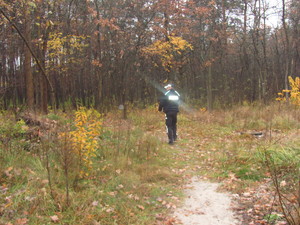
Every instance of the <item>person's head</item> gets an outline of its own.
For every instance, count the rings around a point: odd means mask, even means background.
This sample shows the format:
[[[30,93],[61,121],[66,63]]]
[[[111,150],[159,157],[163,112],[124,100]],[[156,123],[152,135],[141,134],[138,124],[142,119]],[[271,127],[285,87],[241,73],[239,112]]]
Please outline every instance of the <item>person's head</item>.
[[[173,89],[174,85],[172,84],[167,84],[167,85],[163,87],[167,90]]]

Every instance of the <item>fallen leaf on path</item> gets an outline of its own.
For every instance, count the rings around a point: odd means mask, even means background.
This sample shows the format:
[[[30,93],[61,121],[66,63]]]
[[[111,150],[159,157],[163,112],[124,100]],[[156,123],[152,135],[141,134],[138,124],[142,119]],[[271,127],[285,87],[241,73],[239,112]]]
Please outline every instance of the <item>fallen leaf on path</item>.
[[[97,206],[99,202],[97,201],[93,201],[92,204],[92,206]]]
[[[282,187],[286,186],[287,182],[286,184],[286,180],[285,182],[284,180],[280,182],[280,187]]]
[[[56,222],[60,221],[59,220],[58,216],[56,215],[52,216],[50,216],[51,220],[51,221]]]
[[[21,219],[17,219],[16,221],[16,225],[22,225],[27,224],[28,220],[27,218],[23,218]]]
[[[137,206],[140,210],[144,210],[145,208],[141,205],[137,205]]]

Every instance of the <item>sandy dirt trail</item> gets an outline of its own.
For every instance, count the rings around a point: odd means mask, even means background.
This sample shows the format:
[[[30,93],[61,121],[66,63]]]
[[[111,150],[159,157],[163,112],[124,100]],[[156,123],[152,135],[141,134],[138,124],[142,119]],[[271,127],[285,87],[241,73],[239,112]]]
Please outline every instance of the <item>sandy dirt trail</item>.
[[[234,203],[229,195],[231,194],[219,192],[217,190],[220,184],[202,181],[196,177],[193,177],[190,184],[186,185],[185,195],[186,193],[186,199],[182,207],[176,209],[174,216],[178,222],[175,224],[192,225],[236,225],[240,224],[238,218],[234,214],[232,208]]]

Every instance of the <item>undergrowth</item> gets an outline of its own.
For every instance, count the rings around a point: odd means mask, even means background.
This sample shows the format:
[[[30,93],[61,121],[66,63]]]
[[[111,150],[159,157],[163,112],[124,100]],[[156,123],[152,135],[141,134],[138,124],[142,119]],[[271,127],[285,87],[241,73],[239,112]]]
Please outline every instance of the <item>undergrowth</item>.
[[[296,218],[298,189],[299,173],[299,138],[300,118],[295,108],[286,109],[281,105],[270,106],[247,106],[237,107],[230,110],[209,112],[198,110],[180,113],[178,117],[178,126],[179,140],[175,146],[167,146],[164,122],[164,115],[157,112],[154,106],[141,110],[129,109],[128,120],[123,120],[120,112],[112,112],[103,116],[92,110],[82,109],[76,112],[57,112],[41,117],[40,123],[50,120],[56,125],[46,129],[25,123],[22,119],[16,121],[11,112],[3,112],[0,121],[0,224],[48,224],[52,223],[67,224],[151,224],[166,220],[169,212],[176,208],[182,196],[181,186],[188,178],[196,175],[206,179],[231,182],[224,182],[227,189],[236,193],[241,193],[247,188],[269,177],[273,178],[275,190],[287,200],[282,202],[288,222]],[[256,137],[257,132],[264,134]],[[278,219],[272,216],[272,220]]]

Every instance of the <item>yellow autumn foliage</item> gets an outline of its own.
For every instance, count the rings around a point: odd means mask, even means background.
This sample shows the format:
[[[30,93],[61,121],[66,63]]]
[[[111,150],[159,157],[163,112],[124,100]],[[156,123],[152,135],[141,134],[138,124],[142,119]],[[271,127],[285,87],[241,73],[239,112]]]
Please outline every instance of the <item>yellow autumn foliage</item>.
[[[48,53],[48,60],[46,64],[46,68],[49,70],[53,70],[58,69],[55,67],[58,67],[64,71],[65,69],[66,71],[66,65],[70,64],[71,63],[80,63],[80,62],[79,58],[71,56],[76,53],[82,53],[84,49],[87,45],[85,42],[86,37],[84,36],[72,35],[62,36],[64,35],[60,32],[54,32],[49,34],[49,39],[47,43]]]
[[[163,41],[159,40],[155,42],[151,45],[147,47],[143,48],[143,52],[150,55],[155,55],[159,56],[161,62],[163,67],[168,71],[173,66],[176,54],[181,55],[183,51],[189,50],[193,50],[193,46],[185,40],[183,38],[175,36],[168,36],[168,41]]]
[[[101,133],[102,124],[101,119],[101,114],[93,109],[87,109],[81,106],[75,113],[75,122],[74,127],[76,128],[69,132],[64,132],[60,134],[60,137],[64,138],[72,148],[72,153],[76,154],[79,160],[80,171],[81,177],[88,176],[89,171],[91,170],[92,164],[92,159],[95,155],[95,153],[98,147],[98,138]]]
[[[289,101],[294,105],[300,106],[300,78],[298,77],[297,76],[294,80],[291,76],[288,77],[289,83],[289,84],[291,88],[290,90],[282,90],[282,92],[278,93],[278,97],[276,99],[277,101],[281,101],[283,102],[287,101],[286,96],[285,98],[285,93],[289,93]]]

